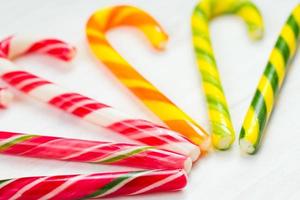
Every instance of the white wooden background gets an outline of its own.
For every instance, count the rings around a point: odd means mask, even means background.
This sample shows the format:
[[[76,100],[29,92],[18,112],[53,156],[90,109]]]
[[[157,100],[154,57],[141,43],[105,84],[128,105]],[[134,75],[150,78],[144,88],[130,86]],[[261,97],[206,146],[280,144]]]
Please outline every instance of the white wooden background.
[[[138,31],[123,29],[112,31],[109,36],[114,45],[135,67],[189,114],[208,129],[208,117],[192,50],[190,26],[190,16],[197,0],[163,0],[159,1],[137,0],[109,0],[105,1],[63,0],[42,1],[38,0],[19,1],[15,0],[0,0],[0,38],[11,34],[38,33],[47,36],[55,36],[68,41],[78,47],[78,55],[72,64],[67,65],[49,58],[37,56],[21,59],[17,62],[26,69],[74,90],[106,103],[113,105],[119,109],[143,118],[155,121],[158,120],[122,88],[103,67],[90,54],[85,38],[85,22],[93,11],[103,7],[118,4],[128,4],[135,5],[148,11],[158,20],[170,35],[167,51],[159,53],[150,48],[144,37]],[[242,157],[236,143],[231,150],[224,152],[217,152],[198,162],[190,175],[190,180],[187,188],[181,192],[133,197],[126,197],[121,199],[136,199],[153,200],[158,198],[187,200],[198,199],[222,199],[226,200],[249,199],[300,199],[300,125],[299,121],[300,57],[297,56],[292,66],[267,130],[267,135],[259,153],[252,157]],[[299,0],[255,0],[265,19],[266,33],[263,41],[253,42],[247,37],[245,25],[236,17],[224,17],[214,20],[211,25],[212,38],[235,129],[238,134],[246,111],[266,62],[280,30],[291,10]],[[86,139],[120,141],[117,136],[106,131],[80,122],[79,120],[25,98],[20,98],[8,111],[1,111],[0,117],[2,130]],[[104,172],[109,171],[125,170],[127,168],[23,158],[0,155],[0,179],[24,176]]]

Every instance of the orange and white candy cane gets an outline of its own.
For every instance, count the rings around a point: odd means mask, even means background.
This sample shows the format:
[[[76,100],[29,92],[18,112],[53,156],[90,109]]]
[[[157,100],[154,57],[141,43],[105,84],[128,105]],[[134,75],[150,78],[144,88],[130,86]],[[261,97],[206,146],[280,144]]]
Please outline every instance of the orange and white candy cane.
[[[99,60],[103,62],[123,85],[124,85],[136,96],[171,129],[176,131],[188,138],[193,143],[200,146],[201,150],[204,152],[208,150],[210,146],[210,137],[200,125],[199,125],[179,108],[152,84],[147,80],[128,63],[110,44],[105,36],[107,31],[120,26],[132,26],[142,31],[156,49],[161,50],[163,49],[168,37],[167,35],[158,23],[147,13],[137,8],[130,6],[115,6],[96,11],[89,19],[86,26],[86,31],[88,42],[93,52]]]

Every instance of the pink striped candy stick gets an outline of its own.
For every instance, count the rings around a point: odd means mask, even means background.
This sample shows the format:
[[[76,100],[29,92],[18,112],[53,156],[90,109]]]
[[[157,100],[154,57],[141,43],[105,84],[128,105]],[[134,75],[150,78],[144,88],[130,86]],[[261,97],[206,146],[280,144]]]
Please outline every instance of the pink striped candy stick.
[[[187,177],[184,170],[151,170],[149,171],[117,172],[109,173],[103,173],[83,175],[72,175],[50,176],[31,177],[11,179],[4,180],[0,180],[0,200],[67,200],[90,199],[97,199],[105,197],[109,197],[129,195],[135,195],[149,193],[175,191],[183,189],[187,183]]]
[[[93,141],[46,136],[24,134],[0,131],[0,153],[5,154],[28,157],[63,160],[68,161],[87,162],[91,163],[119,165],[135,167],[147,169],[185,169],[187,173],[190,171],[192,163],[191,159],[179,154],[163,150],[159,150],[154,147],[148,146],[142,146],[130,144]]]
[[[15,51],[11,54],[9,50],[6,52],[7,58],[2,58],[0,61],[0,75],[2,79],[11,86],[38,100],[52,105],[66,112],[70,113],[96,125],[101,126],[144,144],[179,153],[191,157],[194,162],[200,156],[200,151],[198,147],[194,145],[185,138],[166,128],[148,121],[134,118],[115,109],[109,106],[84,96],[77,93],[71,92],[28,72],[21,70],[7,59],[18,57],[27,53],[28,52],[36,52],[32,46],[36,46],[34,42],[30,45],[27,41],[27,48],[22,47],[23,51]],[[19,39],[15,41],[14,46],[21,46],[25,44],[19,41],[23,41]],[[59,58],[64,57],[57,54],[53,55]],[[45,41],[53,41],[49,39]],[[9,41],[14,41],[13,38]]]

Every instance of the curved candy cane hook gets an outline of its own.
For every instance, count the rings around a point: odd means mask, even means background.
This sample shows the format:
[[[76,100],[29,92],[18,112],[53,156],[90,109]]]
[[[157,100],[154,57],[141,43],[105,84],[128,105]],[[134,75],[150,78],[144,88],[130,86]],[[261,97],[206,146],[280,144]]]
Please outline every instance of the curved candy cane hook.
[[[45,54],[59,59],[65,61],[70,61],[74,57],[75,53],[75,48],[64,42],[60,40],[52,39],[40,39],[37,37],[32,37],[21,35],[23,36],[10,36],[0,42],[0,58],[10,59],[14,59],[28,54],[34,53]],[[13,94],[5,87],[0,86],[0,108],[6,108],[11,102],[13,98]]]
[[[209,21],[220,15],[227,14],[232,14],[240,16],[246,23],[250,37],[256,39],[261,38],[263,31],[263,23],[262,18],[258,10],[254,4],[247,0],[202,0],[195,8],[193,13],[191,22],[192,28],[194,49],[195,51],[198,67],[202,77],[203,87],[206,97],[211,126],[212,126],[212,140],[213,144],[217,149],[224,150],[230,148],[235,138],[234,129],[232,123],[227,103],[222,86],[217,66],[210,39],[209,28]]]
[[[286,74],[287,67],[294,57],[300,38],[300,3],[294,9],[283,27],[275,45],[271,53],[268,63],[258,84],[258,86],[248,111],[245,117],[239,140],[241,152],[252,154],[256,153],[260,145],[264,129],[269,119],[273,109],[274,103],[281,87]]]
[[[45,52],[60,59],[69,60],[74,53],[66,51],[71,48],[60,41],[54,40],[42,40],[42,42],[34,43],[34,45],[23,42],[17,43],[28,47],[18,48],[18,51],[11,48],[10,50],[18,53],[14,53],[9,54],[9,51],[3,51],[5,56],[0,59],[0,78],[8,84],[18,90],[23,92],[39,101],[49,104],[63,111],[76,116],[82,119],[98,126],[103,127],[111,131],[119,133],[124,136],[144,144],[157,147],[161,149],[172,151],[191,157],[193,161],[197,160],[200,154],[200,149],[185,138],[166,128],[145,120],[135,118],[127,114],[121,112],[108,105],[101,103],[77,93],[65,89],[51,82],[26,71],[21,70],[12,63],[9,59],[12,54],[11,58],[17,57],[25,54],[29,52]],[[49,44],[48,48],[42,48],[40,44]],[[52,51],[47,51],[49,47]],[[60,48],[62,44],[64,48]],[[51,46],[52,43],[56,44]]]
[[[136,96],[155,114],[170,128],[182,134],[195,144],[200,145],[201,150],[207,151],[210,145],[210,138],[203,128],[198,125],[195,121],[188,116],[155,87],[140,74],[119,54],[115,51],[108,41],[105,35],[107,31],[120,26],[130,26],[135,27],[142,31],[156,49],[162,49],[164,46],[167,39],[167,35],[155,20],[145,12],[137,8],[129,6],[115,6],[97,11],[91,16],[87,23],[86,28],[87,39],[92,50],[96,57],[102,61],[118,79],[124,85]]]

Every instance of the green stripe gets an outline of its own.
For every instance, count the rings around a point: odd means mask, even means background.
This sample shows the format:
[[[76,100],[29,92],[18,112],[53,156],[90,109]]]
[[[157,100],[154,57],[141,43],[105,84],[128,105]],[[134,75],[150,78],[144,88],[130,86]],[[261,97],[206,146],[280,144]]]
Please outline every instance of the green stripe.
[[[228,134],[223,134],[226,133],[231,133],[232,131],[228,129],[229,128],[219,122],[213,121],[211,121],[211,122],[213,129],[213,134],[214,134],[218,135],[223,136]]]
[[[19,137],[9,142],[5,143],[4,144],[0,146],[0,151],[3,151],[18,143],[20,143],[24,141],[28,140],[34,137],[36,137],[36,135],[25,135],[20,137]]]
[[[269,62],[267,65],[267,66],[264,72],[264,76],[267,77],[267,78],[271,84],[273,91],[273,97],[275,98],[276,95],[279,87],[279,79],[275,68],[272,63]]]
[[[221,86],[221,84],[218,79],[215,78],[207,72],[203,70],[200,69],[201,71],[203,82],[206,82],[211,84],[218,88],[219,90],[223,92],[223,90]]]
[[[257,7],[251,2],[250,1],[247,1],[239,3],[236,5],[232,5],[231,8],[233,8],[226,12],[230,14],[239,12],[242,8],[243,9],[247,7],[250,7],[256,11],[258,14],[259,12],[259,11]]]
[[[292,15],[288,18],[287,23],[292,29],[295,37],[296,38],[298,38],[299,34],[299,26],[296,21],[293,15]]]
[[[0,180],[0,187],[1,185],[2,184],[6,182],[11,180],[12,179],[7,179],[5,180]]]
[[[91,198],[104,194],[108,191],[112,189],[116,186],[128,179],[140,173],[144,172],[146,171],[134,171],[136,172],[131,172],[121,175],[117,178],[113,180],[112,181],[101,188],[93,193],[86,196],[87,197],[82,198],[82,200]]]
[[[193,37],[200,37],[205,40],[209,42],[210,42],[210,38],[208,34],[207,36],[207,33],[199,31],[198,27],[192,27],[192,31]]]
[[[197,58],[202,58],[206,60],[215,65],[216,65],[216,61],[213,55],[210,54],[198,47],[195,47],[196,54]]]
[[[133,151],[126,153],[110,158],[104,160],[99,163],[111,163],[119,161],[127,158],[140,153],[146,151],[150,149],[156,149],[153,147],[141,147],[141,148],[133,150]]]
[[[255,94],[254,99],[252,101],[251,105],[254,109],[257,117],[258,118],[259,126],[260,133],[259,131],[259,133],[260,135],[263,130],[267,119],[267,109],[264,98],[260,91],[258,89]]]
[[[213,97],[211,96],[207,96],[207,98],[206,98],[209,104],[210,109],[213,109],[218,111],[225,115],[226,115],[226,117],[230,119],[230,116],[228,108],[222,103],[218,101]]]
[[[245,130],[243,126],[240,132],[239,139],[240,139],[244,138],[246,133],[245,134]]]
[[[290,55],[290,50],[287,43],[282,37],[283,36],[280,36],[277,41],[275,47],[280,51],[283,56],[285,64],[285,66],[288,62]]]
[[[202,17],[206,20],[208,20],[207,12],[206,14],[205,11],[199,6],[201,5],[197,6],[194,10],[194,15],[197,15],[198,17]]]

